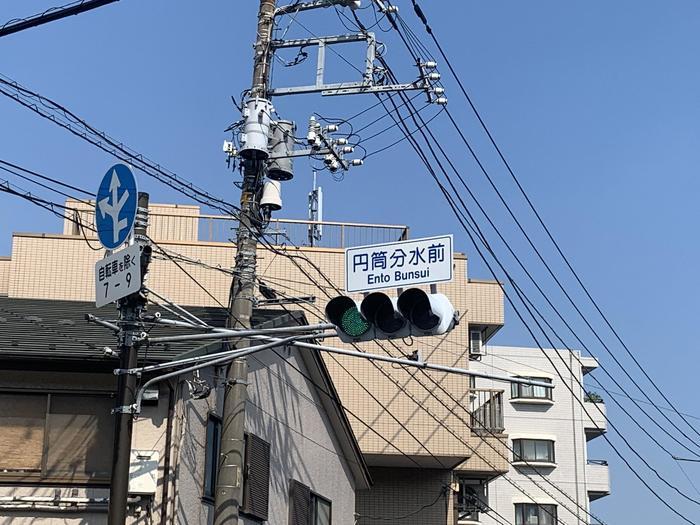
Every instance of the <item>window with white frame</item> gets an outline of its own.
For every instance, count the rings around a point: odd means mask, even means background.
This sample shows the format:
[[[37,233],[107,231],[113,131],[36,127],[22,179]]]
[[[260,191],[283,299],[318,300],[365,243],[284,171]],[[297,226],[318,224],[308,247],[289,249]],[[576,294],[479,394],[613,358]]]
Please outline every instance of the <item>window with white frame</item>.
[[[520,504],[515,504],[515,525],[555,525],[557,522],[557,505],[522,503]]]
[[[513,439],[513,461],[544,462],[551,463],[555,463],[554,441],[543,439]]]
[[[537,399],[552,400],[552,388],[550,387],[528,385],[517,383],[511,383],[511,399]],[[537,377],[522,377],[520,378],[547,383],[552,383],[551,378]]]

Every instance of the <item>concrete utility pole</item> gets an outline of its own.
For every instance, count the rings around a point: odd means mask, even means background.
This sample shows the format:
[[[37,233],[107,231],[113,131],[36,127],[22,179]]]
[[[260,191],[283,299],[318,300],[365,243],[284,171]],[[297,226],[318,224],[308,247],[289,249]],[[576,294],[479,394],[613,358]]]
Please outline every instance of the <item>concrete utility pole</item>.
[[[255,283],[257,239],[254,230],[260,222],[256,217],[258,207],[256,199],[266,171],[267,147],[267,129],[270,118],[267,97],[271,50],[270,46],[276,0],[260,0],[254,61],[253,82],[245,107],[247,140],[253,147],[244,157],[243,187],[241,192],[239,225],[237,230],[235,272],[230,292],[230,314],[228,326],[232,328],[251,328]],[[237,525],[243,493],[243,464],[245,449],[244,435],[247,371],[246,359],[237,359],[228,370],[222,418],[221,451],[215,495],[214,525]],[[253,138],[254,132],[263,133],[256,152]],[[248,345],[247,341],[241,339],[236,348]],[[256,126],[256,118],[260,119],[262,125]]]
[[[126,520],[130,461],[133,423],[133,415],[130,409],[135,399],[138,377],[134,374],[120,374],[118,378],[117,401],[115,412],[115,434],[109,504],[108,525],[124,525]],[[146,304],[146,298],[139,292],[119,300],[120,322],[119,349],[120,369],[137,367],[138,339],[141,330],[140,319],[142,311]],[[138,205],[134,228],[134,241],[142,246],[140,265],[141,263],[142,286],[150,260],[150,248],[147,233],[149,194],[138,192]]]

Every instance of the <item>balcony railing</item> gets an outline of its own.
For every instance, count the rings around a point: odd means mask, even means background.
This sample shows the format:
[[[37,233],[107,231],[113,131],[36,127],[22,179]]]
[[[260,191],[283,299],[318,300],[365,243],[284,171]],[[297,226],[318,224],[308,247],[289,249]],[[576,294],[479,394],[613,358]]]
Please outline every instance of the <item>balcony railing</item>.
[[[503,390],[485,389],[470,389],[470,399],[471,422],[472,430],[477,433],[501,433],[504,431],[503,408]]]
[[[342,248],[383,243],[409,239],[409,227],[402,225],[397,225],[280,219],[272,218],[265,232],[271,243],[279,245],[313,246],[327,248]],[[155,205],[149,216],[149,235],[157,241],[161,240],[213,242],[229,242],[237,236],[238,220],[232,216],[201,214],[191,208],[183,212],[178,212],[176,207],[165,210]],[[81,206],[73,212],[88,229],[94,227],[94,208]],[[73,226],[71,233],[80,234],[77,226]]]
[[[601,401],[597,402],[591,399],[600,399],[598,398],[589,398],[584,400],[584,406],[590,418],[584,414],[585,418],[584,423],[584,427],[588,441],[603,434],[607,431],[607,415],[605,403]]]
[[[586,467],[586,479],[589,498],[592,501],[610,494],[610,486],[609,469],[607,461],[603,460],[588,460]]]

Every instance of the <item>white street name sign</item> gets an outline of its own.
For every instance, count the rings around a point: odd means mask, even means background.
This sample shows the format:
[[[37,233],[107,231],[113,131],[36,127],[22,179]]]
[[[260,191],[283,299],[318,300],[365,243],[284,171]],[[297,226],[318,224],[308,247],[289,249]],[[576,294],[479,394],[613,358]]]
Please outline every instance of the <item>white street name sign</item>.
[[[127,248],[111,254],[100,260],[95,265],[95,301],[98,308],[131,294],[139,291],[141,284],[140,247],[137,243]]]
[[[345,255],[346,292],[364,292],[372,290],[391,288],[399,288],[414,285],[451,281],[453,276],[453,235],[445,235],[434,237],[367,246],[346,248]]]

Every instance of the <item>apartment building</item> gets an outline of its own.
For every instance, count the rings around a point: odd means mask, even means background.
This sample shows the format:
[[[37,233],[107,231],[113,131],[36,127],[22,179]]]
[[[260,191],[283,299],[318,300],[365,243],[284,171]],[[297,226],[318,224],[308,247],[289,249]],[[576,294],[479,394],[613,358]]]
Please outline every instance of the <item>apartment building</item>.
[[[401,524],[454,523],[456,503],[455,481],[459,475],[481,485],[509,470],[505,435],[497,423],[489,433],[471,432],[469,381],[464,377],[434,373],[426,374],[350,357],[324,356],[323,360],[343,405],[374,483],[371,490],[358,490],[355,507],[357,524],[365,525],[393,520]],[[258,273],[262,291],[256,299],[259,307],[285,303],[302,312],[310,324],[323,319],[323,310],[329,297],[342,292],[344,248],[409,238],[406,226],[357,224],[325,222],[321,225],[292,220],[272,220],[268,232],[279,248],[258,247]],[[149,287],[181,305],[211,307],[227,303],[231,276],[227,271],[234,259],[235,249],[230,240],[237,222],[229,217],[201,214],[197,206],[152,205],[149,233],[156,243],[149,278]],[[82,301],[94,301],[93,265],[103,254],[89,232],[81,231],[73,220],[65,220],[63,234],[14,233],[10,259],[0,259],[0,292],[12,298]],[[467,367],[470,332],[486,343],[503,324],[503,294],[498,283],[468,278],[468,257],[457,254],[453,282],[438,285],[438,291],[447,295],[460,313],[460,324],[445,337],[420,338],[421,357],[437,364]],[[410,340],[360,344],[363,350],[400,356],[413,352]],[[75,202],[67,203],[84,224],[92,225],[93,213],[89,206]],[[488,388],[479,396],[495,395]]]
[[[507,453],[513,467],[506,475],[479,486],[462,482],[461,503],[458,521],[460,525],[475,524],[496,525],[504,519],[516,525],[555,525],[558,519],[567,524],[587,525],[593,522],[587,511],[595,514],[590,505],[592,501],[610,494],[610,477],[607,462],[602,458],[588,457],[587,443],[606,432],[605,405],[602,398],[596,394],[587,395],[581,387],[585,376],[599,367],[595,359],[581,356],[578,351],[511,347],[489,346],[474,355],[471,367],[479,371],[531,378],[551,383],[554,388],[534,387],[514,384],[502,391],[501,415],[510,449]],[[494,417],[491,408],[474,396],[472,402],[475,407],[474,416],[480,419]],[[489,380],[476,379],[477,388],[503,388]]]

